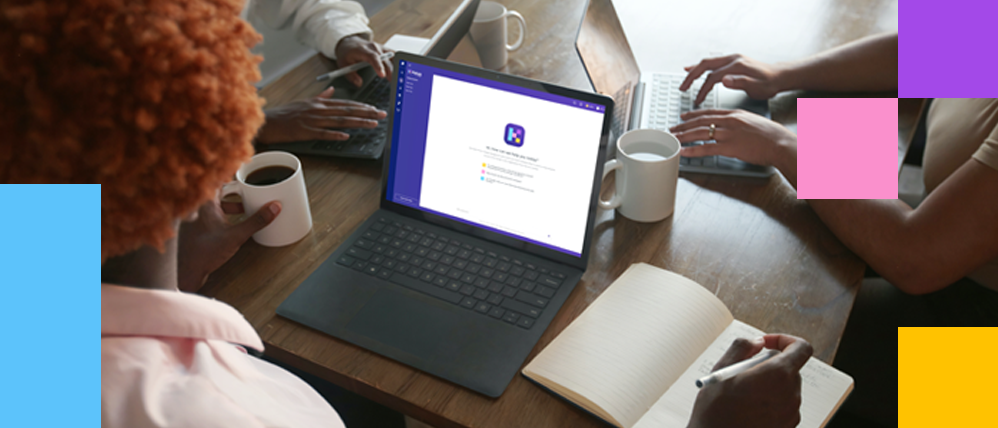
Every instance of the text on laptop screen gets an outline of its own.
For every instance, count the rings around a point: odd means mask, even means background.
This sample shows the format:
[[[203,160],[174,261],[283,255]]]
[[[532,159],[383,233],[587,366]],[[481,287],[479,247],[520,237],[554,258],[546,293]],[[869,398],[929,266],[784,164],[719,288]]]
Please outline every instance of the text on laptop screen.
[[[458,73],[408,61],[400,61],[399,77],[386,197],[393,202],[459,221],[579,257],[583,249],[594,176],[606,106]]]

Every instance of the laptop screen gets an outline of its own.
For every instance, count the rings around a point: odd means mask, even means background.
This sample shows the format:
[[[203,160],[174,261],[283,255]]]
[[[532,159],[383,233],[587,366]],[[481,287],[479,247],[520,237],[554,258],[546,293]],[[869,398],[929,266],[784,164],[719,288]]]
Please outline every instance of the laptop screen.
[[[399,76],[386,195],[389,201],[478,227],[578,257],[583,250],[606,106],[408,61],[402,60],[398,64]]]

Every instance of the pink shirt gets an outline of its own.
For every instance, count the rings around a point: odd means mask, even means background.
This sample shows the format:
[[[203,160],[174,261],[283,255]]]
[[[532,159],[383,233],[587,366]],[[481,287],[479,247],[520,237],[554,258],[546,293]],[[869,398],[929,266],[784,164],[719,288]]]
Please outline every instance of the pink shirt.
[[[318,393],[302,380],[281,368],[247,354],[242,346],[263,351],[262,340],[242,315],[229,305],[202,296],[174,291],[150,290],[102,284],[101,405],[102,427],[343,427],[343,423],[333,409]]]

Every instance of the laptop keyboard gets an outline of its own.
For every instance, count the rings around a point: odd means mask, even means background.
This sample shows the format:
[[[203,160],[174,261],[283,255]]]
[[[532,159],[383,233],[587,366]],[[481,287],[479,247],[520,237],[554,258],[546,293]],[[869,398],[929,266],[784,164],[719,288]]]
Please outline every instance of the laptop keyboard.
[[[351,136],[347,141],[333,141],[317,140],[312,144],[311,149],[321,151],[325,154],[348,157],[376,158],[380,157],[384,150],[384,146],[387,140],[387,120],[381,120],[376,128],[369,128],[348,129],[342,130]],[[376,78],[358,96],[356,100],[379,108],[385,111],[390,108],[390,96],[391,88],[388,79]]]
[[[461,307],[478,314],[530,330],[567,276],[548,267],[521,260],[513,255],[487,250],[461,240],[462,235],[446,236],[425,230],[417,223],[410,224],[379,217],[337,260],[339,264]]]
[[[711,91],[700,106],[694,106],[693,102],[698,94],[705,78],[695,80],[688,91],[682,92],[678,89],[686,75],[681,73],[654,73],[652,89],[649,93],[651,103],[649,113],[650,127],[666,131],[681,122],[680,115],[693,110],[717,108],[718,102],[718,96],[716,91]],[[680,165],[715,167],[717,162],[717,156],[707,156],[699,158],[680,157]],[[712,141],[698,141],[682,144],[684,147],[715,143]]]

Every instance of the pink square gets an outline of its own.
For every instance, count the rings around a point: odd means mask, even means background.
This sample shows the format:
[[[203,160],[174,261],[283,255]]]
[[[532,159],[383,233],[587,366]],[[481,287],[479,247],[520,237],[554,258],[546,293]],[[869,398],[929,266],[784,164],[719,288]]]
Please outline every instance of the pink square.
[[[797,199],[897,199],[898,179],[895,122],[896,124],[898,100],[894,98],[856,99],[799,98],[798,110]]]

